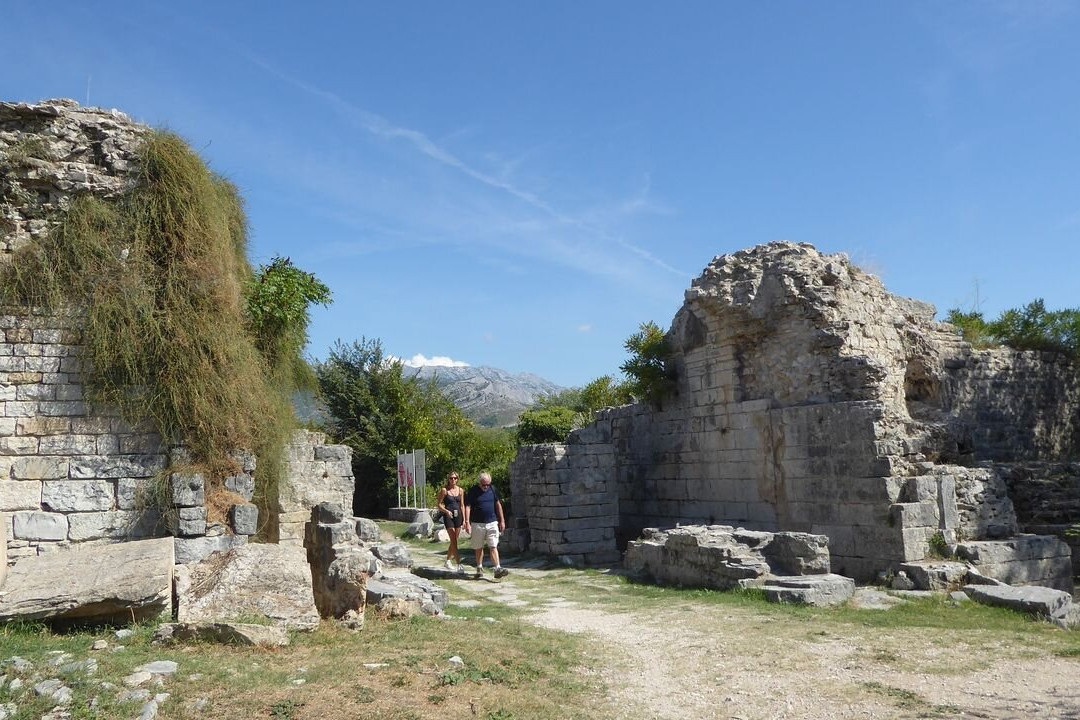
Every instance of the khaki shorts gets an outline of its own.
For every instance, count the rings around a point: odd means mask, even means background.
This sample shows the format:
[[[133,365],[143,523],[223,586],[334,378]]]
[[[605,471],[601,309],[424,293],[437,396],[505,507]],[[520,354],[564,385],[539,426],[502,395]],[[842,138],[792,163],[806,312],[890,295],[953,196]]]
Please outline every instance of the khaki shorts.
[[[498,546],[500,535],[497,521],[483,524],[472,524],[471,529],[471,545],[473,549],[478,549],[484,547],[485,543],[488,547],[494,548]]]

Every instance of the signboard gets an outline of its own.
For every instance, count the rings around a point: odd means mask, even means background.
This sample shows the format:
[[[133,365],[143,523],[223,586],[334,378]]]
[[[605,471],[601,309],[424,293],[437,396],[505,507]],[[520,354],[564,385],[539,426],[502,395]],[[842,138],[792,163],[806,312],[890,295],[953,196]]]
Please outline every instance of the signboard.
[[[426,509],[426,455],[423,449],[397,454],[397,473],[398,507],[413,507]]]

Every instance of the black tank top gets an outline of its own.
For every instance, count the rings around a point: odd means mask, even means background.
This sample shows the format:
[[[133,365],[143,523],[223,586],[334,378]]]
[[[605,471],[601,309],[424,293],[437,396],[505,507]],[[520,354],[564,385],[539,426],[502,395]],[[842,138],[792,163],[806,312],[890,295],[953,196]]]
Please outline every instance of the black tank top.
[[[457,495],[453,496],[448,493],[444,496],[443,502],[447,510],[449,510],[452,517],[460,517],[461,511],[460,489]]]

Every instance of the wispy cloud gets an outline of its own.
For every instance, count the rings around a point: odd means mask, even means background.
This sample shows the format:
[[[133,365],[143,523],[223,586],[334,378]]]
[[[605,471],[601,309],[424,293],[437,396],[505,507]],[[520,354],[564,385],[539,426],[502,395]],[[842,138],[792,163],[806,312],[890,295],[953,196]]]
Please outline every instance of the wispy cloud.
[[[582,333],[587,333],[592,331],[593,327],[591,324],[582,324],[577,327],[578,331]]]
[[[283,72],[256,54],[241,50],[241,54],[252,63],[283,82],[326,103],[354,125],[374,137],[404,143],[423,156],[468,178],[482,186],[502,193],[522,203],[557,225],[578,231],[578,240],[583,236],[602,246],[593,250],[610,253],[603,246],[615,247],[656,268],[681,278],[689,278],[693,273],[675,268],[657,256],[594,220],[598,213],[573,214],[563,211],[537,193],[521,187],[509,180],[507,167],[497,175],[479,169],[432,140],[422,131],[397,125],[381,115],[357,106],[334,93]],[[631,199],[620,201],[616,206],[621,215],[643,212],[670,212],[667,208],[648,199],[650,184],[647,175],[644,184]],[[576,264],[581,269],[604,272],[604,265],[589,262]]]

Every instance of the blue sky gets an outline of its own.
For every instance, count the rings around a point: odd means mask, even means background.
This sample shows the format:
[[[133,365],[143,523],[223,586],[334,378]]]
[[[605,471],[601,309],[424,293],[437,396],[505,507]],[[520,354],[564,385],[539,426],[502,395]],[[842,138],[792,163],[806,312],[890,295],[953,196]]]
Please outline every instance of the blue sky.
[[[715,256],[777,239],[811,243],[826,252],[845,252],[897,293],[949,307],[979,305],[988,316],[1042,296],[1052,309],[1080,306],[1080,6],[1071,2],[785,2],[301,3],[264,2],[8,2],[0,28],[0,98],[22,102],[62,96],[123,110],[138,120],[178,132],[242,190],[247,202],[255,263],[283,254],[331,285],[336,302],[312,315],[310,354],[321,359],[336,339],[381,338],[387,352],[406,358],[419,354],[536,373],[563,385],[579,385],[616,369],[626,356],[621,343],[646,319],[667,328],[690,282]]]

